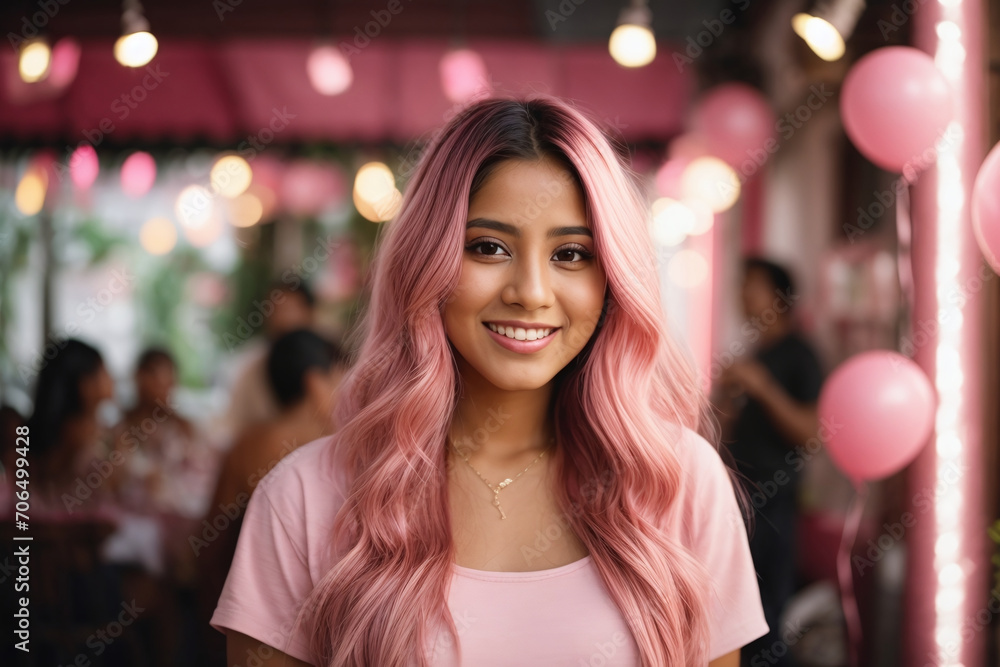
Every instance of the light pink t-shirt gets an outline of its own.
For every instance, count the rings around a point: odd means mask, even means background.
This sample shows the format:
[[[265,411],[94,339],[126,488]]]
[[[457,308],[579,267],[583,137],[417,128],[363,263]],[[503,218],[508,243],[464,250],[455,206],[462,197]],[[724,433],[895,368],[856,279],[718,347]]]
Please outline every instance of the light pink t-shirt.
[[[461,662],[455,660],[450,633],[443,629],[425,648],[431,665],[437,667],[510,664],[511,651],[516,651],[518,665],[632,667],[639,664],[637,646],[589,556],[563,566],[534,572],[488,572],[455,565],[447,601],[459,634]],[[277,465],[258,486],[248,505],[232,566],[210,624],[217,629],[229,628],[244,633],[303,661],[314,663],[303,632],[290,633],[301,603],[330,566],[326,552],[334,517],[343,500],[343,481],[334,474],[329,437],[302,446]],[[768,632],[743,523],[726,469],[716,450],[696,432],[686,428],[675,448],[684,473],[679,508],[670,527],[712,574],[714,594],[710,604],[711,630],[710,659],[715,660]]]

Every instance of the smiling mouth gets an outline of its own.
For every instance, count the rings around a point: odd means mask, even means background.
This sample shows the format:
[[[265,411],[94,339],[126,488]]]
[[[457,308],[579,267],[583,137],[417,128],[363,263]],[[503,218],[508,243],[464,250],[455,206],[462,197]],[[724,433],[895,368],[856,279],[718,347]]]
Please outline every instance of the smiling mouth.
[[[493,332],[506,337],[512,340],[527,341],[541,340],[553,334],[560,327],[533,329],[528,329],[517,327],[512,327],[499,325],[487,322],[482,323]]]

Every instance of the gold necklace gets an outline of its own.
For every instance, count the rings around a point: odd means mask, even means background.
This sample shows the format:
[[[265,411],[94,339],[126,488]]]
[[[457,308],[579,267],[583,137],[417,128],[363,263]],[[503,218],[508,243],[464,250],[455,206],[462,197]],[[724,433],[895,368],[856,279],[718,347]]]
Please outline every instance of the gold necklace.
[[[468,456],[462,456],[461,452],[450,438],[447,438],[460,458],[468,464],[469,466],[494,494],[493,505],[499,510],[502,520],[507,517],[500,506],[499,497],[499,492],[511,484],[540,459],[541,459],[548,450],[543,450],[526,468],[516,475],[513,479],[507,478],[495,486],[485,479],[479,472],[469,461]]]

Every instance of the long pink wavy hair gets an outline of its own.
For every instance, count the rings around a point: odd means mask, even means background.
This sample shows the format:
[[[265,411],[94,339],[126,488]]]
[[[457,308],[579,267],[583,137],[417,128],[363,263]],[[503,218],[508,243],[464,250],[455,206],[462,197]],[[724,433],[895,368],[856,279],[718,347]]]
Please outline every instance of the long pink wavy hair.
[[[588,117],[560,99],[535,96],[523,99],[488,99],[473,104],[454,117],[432,141],[409,183],[400,212],[379,241],[373,266],[372,297],[359,329],[363,342],[344,381],[334,417],[340,428],[331,444],[338,468],[345,476],[346,499],[335,520],[331,545],[335,563],[304,604],[299,619],[312,623],[312,649],[323,665],[397,667],[426,663],[422,650],[434,628],[447,628],[456,644],[459,637],[446,602],[454,557],[447,493],[446,438],[462,385],[441,312],[460,279],[469,198],[501,161],[551,156],[571,167],[584,192],[597,257],[608,278],[608,297],[596,330],[580,354],[556,378],[553,415],[558,449],[552,460],[562,483],[556,492],[560,508],[583,543],[636,640],[643,666],[704,665],[708,662],[707,573],[677,538],[662,529],[680,485],[680,468],[672,446],[681,432],[670,425],[685,424],[713,440],[716,427],[690,360],[670,337],[660,302],[659,281],[640,190],[614,143]]]

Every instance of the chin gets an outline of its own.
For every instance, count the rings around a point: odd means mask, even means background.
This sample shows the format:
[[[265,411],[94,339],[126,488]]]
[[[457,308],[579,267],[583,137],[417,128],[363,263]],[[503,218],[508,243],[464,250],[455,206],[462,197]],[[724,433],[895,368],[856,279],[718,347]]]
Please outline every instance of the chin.
[[[483,377],[499,389],[506,391],[527,391],[539,389],[546,386],[555,378],[555,374],[549,374],[533,373],[527,376],[511,377],[510,373],[497,372],[495,373],[483,374]]]

